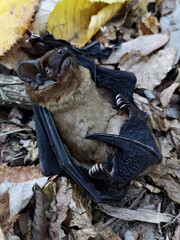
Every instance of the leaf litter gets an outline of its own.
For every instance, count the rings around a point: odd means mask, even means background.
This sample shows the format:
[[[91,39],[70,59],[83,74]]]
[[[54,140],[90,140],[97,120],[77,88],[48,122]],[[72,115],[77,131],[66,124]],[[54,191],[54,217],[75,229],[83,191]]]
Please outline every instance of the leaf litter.
[[[77,188],[77,186],[68,179],[64,177],[60,178],[56,176],[49,181],[45,177],[42,184],[37,182],[42,176],[39,172],[37,166],[17,167],[10,169],[2,164],[1,177],[2,184],[6,184],[6,189],[10,189],[9,181],[13,187],[14,181],[21,189],[25,188],[29,193],[29,197],[25,196],[25,200],[20,201],[19,207],[12,209],[11,193],[14,199],[24,195],[15,190],[9,191],[5,191],[1,196],[3,204],[0,210],[0,216],[4,216],[3,229],[6,233],[10,232],[13,234],[12,228],[18,221],[21,226],[21,231],[26,237],[30,234],[35,236],[39,232],[39,236],[44,238],[44,224],[51,239],[56,239],[69,237],[76,239],[107,239],[113,237],[112,239],[136,239],[144,237],[144,239],[161,239],[167,235],[171,239],[178,236],[178,232],[179,222],[175,219],[178,215],[180,200],[180,187],[179,183],[180,175],[179,171],[180,147],[179,101],[180,101],[179,94],[180,91],[178,74],[175,78],[170,72],[174,69],[179,70],[177,63],[179,56],[179,50],[177,45],[172,42],[172,37],[177,44],[177,41],[178,27],[175,35],[172,28],[167,30],[167,25],[163,18],[170,18],[178,25],[176,15],[179,8],[178,2],[175,8],[169,6],[168,15],[161,16],[159,21],[154,11],[149,14],[148,8],[149,4],[153,5],[157,8],[161,6],[161,1],[138,1],[138,4],[132,5],[132,9],[117,26],[113,20],[103,27],[102,31],[98,32],[97,37],[99,40],[103,39],[102,45],[112,45],[122,28],[124,32],[123,34],[129,38],[127,42],[123,42],[120,49],[114,52],[107,61],[101,61],[112,68],[118,68],[134,72],[138,79],[136,93],[134,94],[135,100],[139,107],[149,114],[149,122],[158,141],[162,151],[163,157],[163,163],[147,174],[136,180],[136,185],[133,181],[125,198],[120,207],[107,205],[102,206],[107,215],[93,205],[88,197]],[[18,133],[1,141],[1,153],[3,153],[4,148]],[[24,216],[27,220],[27,229],[29,224],[35,229],[31,232],[23,232],[24,227],[23,222]],[[23,138],[26,143],[22,146],[27,146],[27,140],[34,140],[33,133],[24,133]],[[32,205],[35,206],[35,216],[33,223],[27,210],[32,208]],[[147,219],[153,223],[157,216],[160,220],[155,221],[160,225],[145,223]],[[128,24],[136,19],[137,23],[135,28]],[[46,224],[43,216],[37,214],[40,209],[41,213],[46,215]],[[151,234],[152,238],[148,237],[144,230],[139,228],[147,229],[147,233]],[[17,151],[18,145],[13,142],[14,149]],[[10,215],[14,220],[10,225],[9,220]],[[167,223],[164,228],[161,228],[163,222]],[[175,108],[176,113],[169,113]],[[35,184],[35,192],[33,193],[32,188]],[[169,0],[165,0],[166,4],[168,5]],[[130,225],[127,220],[133,221]],[[30,151],[31,145],[29,145],[28,152]],[[37,187],[36,183],[42,187]],[[103,230],[99,231],[103,225]],[[122,218],[127,221],[121,221]],[[20,125],[25,128],[24,124]],[[152,221],[151,218],[146,216],[152,216]],[[15,62],[12,66],[16,66]],[[134,217],[131,217],[134,212]]]

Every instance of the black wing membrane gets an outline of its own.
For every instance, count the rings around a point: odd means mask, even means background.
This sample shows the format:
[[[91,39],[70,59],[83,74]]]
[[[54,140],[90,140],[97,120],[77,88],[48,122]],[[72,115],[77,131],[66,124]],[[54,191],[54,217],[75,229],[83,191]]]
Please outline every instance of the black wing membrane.
[[[49,138],[49,129],[47,126],[47,122],[44,113],[45,110],[41,107],[37,105],[33,105],[34,116],[36,131],[36,135],[38,144],[39,154],[40,167],[42,172],[45,176],[49,176],[57,174],[64,175],[65,175],[65,173],[62,168],[60,168],[55,154],[53,150],[51,142]]]
[[[37,138],[39,150],[39,156],[41,169],[43,173],[47,176],[57,174],[68,176],[72,178],[76,184],[85,190],[95,202],[99,202],[120,201],[124,195],[124,193],[114,194],[116,195],[111,195],[103,193],[94,186],[90,180],[88,174],[87,170],[82,167],[78,166],[74,161],[72,157],[68,155],[63,143],[62,142],[56,128],[50,112],[46,109],[36,105],[34,105],[34,110],[36,126]]]
[[[134,74],[130,72],[119,70],[113,70],[97,66],[96,79],[95,83],[96,83],[98,87],[104,87],[109,89],[113,93],[114,97],[119,94],[123,95],[126,98],[132,103],[134,103],[133,97],[133,93],[135,86],[136,82],[136,78]]]
[[[114,146],[117,147],[117,151],[113,162],[113,167],[115,171],[114,175],[114,179],[118,178],[117,182],[121,183],[125,183],[130,181],[154,164],[157,164],[161,162],[162,158],[161,154],[151,147],[133,139],[122,137],[117,135],[109,134],[97,134],[96,133],[86,136],[86,138],[88,138],[98,140]]]
[[[43,55],[47,52],[55,48],[62,47],[67,47],[77,56],[97,57],[107,59],[114,49],[120,48],[119,47],[122,41],[120,41],[112,47],[111,48],[105,47],[107,48],[102,49],[99,42],[98,41],[94,41],[89,44],[88,44],[82,48],[77,48],[70,44],[70,42],[63,40],[62,39],[58,40],[53,37],[53,35],[32,35],[32,38],[31,36],[30,41],[34,50],[34,54],[38,57],[42,56]]]

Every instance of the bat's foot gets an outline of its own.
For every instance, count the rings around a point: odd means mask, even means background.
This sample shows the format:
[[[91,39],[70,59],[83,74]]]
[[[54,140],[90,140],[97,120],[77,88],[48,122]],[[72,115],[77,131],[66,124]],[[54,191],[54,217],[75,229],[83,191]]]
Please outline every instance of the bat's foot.
[[[107,164],[105,163],[96,163],[98,164],[94,164],[89,170],[89,175],[92,179],[93,178],[104,180],[112,180],[112,176],[110,172],[109,172],[107,168]]]

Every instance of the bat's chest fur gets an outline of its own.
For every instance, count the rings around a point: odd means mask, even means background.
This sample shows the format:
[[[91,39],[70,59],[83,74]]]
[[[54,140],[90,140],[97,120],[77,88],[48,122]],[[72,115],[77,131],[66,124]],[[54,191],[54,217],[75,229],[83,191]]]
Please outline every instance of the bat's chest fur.
[[[83,162],[93,162],[95,153],[100,143],[94,140],[85,139],[85,135],[92,133],[102,133],[106,132],[107,125],[109,120],[118,112],[112,108],[111,104],[103,99],[99,94],[96,87],[92,84],[85,87],[88,89],[83,89],[83,92],[81,94],[80,100],[75,97],[72,97],[73,104],[68,108],[64,112],[61,108],[59,111],[52,112],[55,123],[62,139],[70,151],[73,157]],[[104,153],[100,154],[99,158],[105,158],[104,154],[108,155],[104,147]],[[98,159],[102,161],[106,159]],[[69,98],[69,102],[71,101]]]

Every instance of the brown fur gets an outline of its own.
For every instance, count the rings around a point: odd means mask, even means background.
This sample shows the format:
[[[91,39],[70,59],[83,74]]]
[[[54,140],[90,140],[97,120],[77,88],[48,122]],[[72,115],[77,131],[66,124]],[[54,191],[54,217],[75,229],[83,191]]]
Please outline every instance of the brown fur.
[[[117,114],[117,111],[113,109],[111,104],[102,97],[92,80],[88,69],[80,66],[74,66],[70,65],[68,70],[64,78],[42,90],[36,90],[28,85],[27,88],[27,92],[32,102],[37,103],[41,106],[46,108],[51,112],[61,138],[68,148],[73,157],[82,162],[90,163],[106,161],[108,151],[105,145],[97,141],[84,139],[87,134],[94,133],[102,133],[106,132],[109,121]],[[119,126],[116,131],[116,134],[119,134]]]

